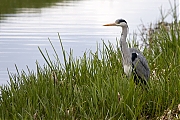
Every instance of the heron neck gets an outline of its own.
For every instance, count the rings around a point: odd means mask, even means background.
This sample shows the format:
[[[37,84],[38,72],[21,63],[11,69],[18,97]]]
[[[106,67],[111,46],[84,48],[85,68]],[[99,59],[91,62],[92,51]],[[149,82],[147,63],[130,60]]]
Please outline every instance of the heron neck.
[[[126,40],[128,29],[127,27],[122,27],[121,39],[122,37],[123,39],[122,40],[126,42]]]
[[[120,40],[121,48],[121,52],[123,60],[123,65],[131,65],[131,56],[130,51],[127,44],[126,40],[127,36],[127,27],[122,27],[122,32]]]

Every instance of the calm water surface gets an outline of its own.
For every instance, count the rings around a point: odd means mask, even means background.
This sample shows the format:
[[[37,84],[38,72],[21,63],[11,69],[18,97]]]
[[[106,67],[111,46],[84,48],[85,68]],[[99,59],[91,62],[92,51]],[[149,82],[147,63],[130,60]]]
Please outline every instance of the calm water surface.
[[[58,33],[60,34],[66,51],[72,48],[74,52],[74,56],[82,56],[83,52],[90,50],[88,49],[95,51],[97,43],[102,43],[102,39],[106,41],[110,40],[112,43],[116,43],[116,37],[119,37],[120,28],[114,27],[107,27],[101,26],[106,23],[113,22],[119,18],[123,18],[127,20],[130,30],[130,34],[134,31],[138,31],[137,28],[142,22],[147,25],[151,22],[156,22],[160,17],[159,10],[162,6],[166,13],[170,7],[168,0],[125,0],[82,0],[80,1],[75,1],[55,2],[51,5],[45,7],[33,8],[27,8],[26,6],[19,8],[18,7],[13,10],[13,12],[1,13],[0,24],[0,85],[7,83],[8,80],[7,67],[10,72],[15,73],[15,64],[18,66],[19,70],[26,69],[26,64],[30,69],[35,70],[36,63],[35,65],[36,60],[42,65],[45,63],[38,49],[38,46],[44,50],[46,47],[52,57],[53,52],[48,40],[50,38],[56,49],[59,53],[60,57],[62,58],[61,50],[59,46]]]

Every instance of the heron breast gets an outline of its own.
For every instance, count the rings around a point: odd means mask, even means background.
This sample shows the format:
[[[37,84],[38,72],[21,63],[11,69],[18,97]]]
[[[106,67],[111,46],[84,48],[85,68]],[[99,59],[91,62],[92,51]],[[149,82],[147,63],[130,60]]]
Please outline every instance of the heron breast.
[[[127,76],[130,76],[132,71],[132,66],[130,65],[124,65],[124,71]]]

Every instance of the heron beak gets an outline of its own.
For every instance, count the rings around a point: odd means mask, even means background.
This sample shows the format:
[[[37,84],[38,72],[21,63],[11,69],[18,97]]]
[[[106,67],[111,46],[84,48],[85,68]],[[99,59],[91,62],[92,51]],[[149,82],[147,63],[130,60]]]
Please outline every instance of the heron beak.
[[[104,26],[117,26],[117,24],[115,23],[112,23],[103,25]]]

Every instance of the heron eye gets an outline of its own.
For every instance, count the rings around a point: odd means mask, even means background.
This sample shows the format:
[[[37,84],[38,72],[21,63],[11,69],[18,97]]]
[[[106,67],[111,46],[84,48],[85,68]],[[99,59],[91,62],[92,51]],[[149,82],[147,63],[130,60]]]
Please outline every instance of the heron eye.
[[[118,23],[119,24],[122,22],[119,20]]]
[[[121,22],[121,20],[119,19],[115,21],[115,23],[120,24]]]

